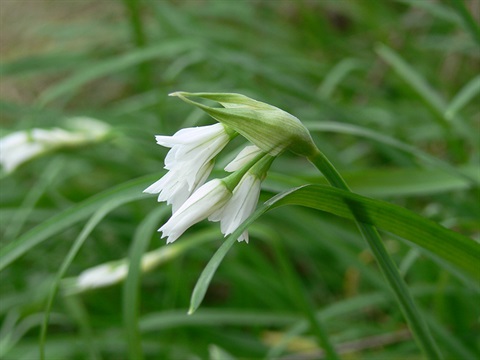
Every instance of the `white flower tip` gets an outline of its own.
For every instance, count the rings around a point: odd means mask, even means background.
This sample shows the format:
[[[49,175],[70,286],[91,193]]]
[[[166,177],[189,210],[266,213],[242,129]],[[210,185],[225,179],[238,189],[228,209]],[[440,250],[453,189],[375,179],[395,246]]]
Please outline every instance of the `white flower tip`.
[[[164,226],[161,226],[157,231],[157,232],[161,232],[162,235],[161,235],[160,239],[164,239],[165,237],[167,238],[166,242],[167,244],[172,243],[179,237],[175,237],[172,235],[167,233],[167,231],[165,231]]]
[[[179,91],[175,92],[173,92],[168,94],[168,96],[173,96],[171,97],[176,96],[182,96],[183,92]]]
[[[237,241],[240,242],[245,241],[248,245],[249,241],[249,236],[248,231],[244,231],[241,236],[237,238]]]

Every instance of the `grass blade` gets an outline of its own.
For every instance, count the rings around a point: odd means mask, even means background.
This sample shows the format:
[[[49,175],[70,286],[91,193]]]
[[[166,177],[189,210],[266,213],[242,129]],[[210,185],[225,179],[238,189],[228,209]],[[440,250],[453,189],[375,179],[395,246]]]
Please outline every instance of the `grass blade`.
[[[152,235],[158,226],[159,218],[168,211],[168,207],[158,207],[155,211],[151,212],[137,228],[130,251],[129,258],[128,274],[123,287],[123,316],[130,358],[140,360],[144,358],[141,342],[141,337],[138,326],[138,316],[140,296],[139,289],[140,279],[142,270],[141,265],[142,257],[148,247]]]
[[[84,242],[101,220],[118,205],[118,201],[112,201],[107,203],[97,210],[84,227],[82,231],[74,242],[69,252],[62,263],[59,270],[56,275],[50,291],[45,309],[44,318],[41,329],[40,336],[40,358],[45,360],[45,344],[49,318],[53,302],[58,290],[59,284]]]
[[[61,231],[84,219],[93,213],[100,207],[113,200],[118,201],[118,205],[146,197],[142,192],[146,186],[158,178],[158,175],[150,175],[148,176],[133,180],[125,183],[94,196],[76,205],[40,224],[19,237],[17,240],[10,243],[0,249],[0,271],[31,249],[52,236]]]
[[[446,102],[442,99],[438,93],[434,91],[421,75],[418,73],[392,49],[380,43],[376,48],[377,54],[396,71],[401,78],[417,93],[434,112],[437,116],[436,118],[442,127],[449,129],[450,125],[443,116],[446,106]]]
[[[253,214],[231,235],[223,243],[211,259],[201,274],[192,294],[189,314],[193,313],[199,306],[202,301],[213,275],[223,259],[235,242],[236,238],[252,223],[266,212],[278,207],[288,205],[298,205],[312,208],[334,214],[338,216],[353,220],[354,216],[351,211],[351,205],[355,208],[356,213],[362,221],[398,235],[439,257],[467,275],[475,281],[480,280],[478,272],[478,261],[480,257],[480,245],[460,234],[447,229],[404,208],[382,201],[368,198],[328,186],[320,185],[307,185],[302,187],[289,190],[275,196],[263,205]]]
[[[197,44],[191,41],[181,41],[177,39],[169,42],[165,42],[159,45],[154,45],[136,50],[112,59],[105,60],[78,72],[69,78],[47,89],[38,100],[38,103],[43,106],[52,101],[77,89],[91,81],[102,77],[120,72],[128,68],[156,58],[162,58],[175,56],[190,49],[195,48]]]
[[[387,145],[405,152],[424,161],[424,162],[445,170],[449,173],[465,178],[470,182],[476,185],[480,185],[480,178],[471,175],[461,171],[448,163],[441,160],[413,146],[381,133],[355,125],[335,122],[322,122],[320,123],[306,123],[307,128],[312,131],[318,131],[335,132],[359,136],[373,140]]]
[[[465,27],[470,33],[472,37],[477,44],[480,45],[480,27],[476,21],[467,9],[463,0],[451,0],[450,1],[454,8],[462,19]]]
[[[476,76],[460,90],[448,106],[445,112],[445,117],[450,120],[454,119],[459,111],[480,92],[480,76]]]

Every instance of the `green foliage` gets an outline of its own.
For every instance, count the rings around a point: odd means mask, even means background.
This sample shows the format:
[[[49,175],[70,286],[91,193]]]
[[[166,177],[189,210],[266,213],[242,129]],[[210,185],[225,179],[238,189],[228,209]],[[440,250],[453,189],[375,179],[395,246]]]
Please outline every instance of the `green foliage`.
[[[229,358],[270,359],[336,356],[354,359],[423,358],[420,350],[407,329],[407,324],[374,259],[352,221],[352,207],[361,220],[378,227],[387,252],[398,267],[444,359],[472,359],[480,356],[479,307],[479,131],[478,22],[473,1],[382,1],[371,7],[370,1],[185,1],[51,2],[42,0],[28,3],[3,1],[1,83],[1,136],[20,129],[65,127],[71,117],[88,116],[108,123],[114,131],[101,143],[45,154],[0,177],[1,225],[0,271],[0,358],[36,360],[43,345],[46,359],[148,359]],[[224,240],[216,223],[201,222],[168,247],[156,231],[167,219],[171,209],[141,191],[161,176],[165,151],[154,143],[154,134],[171,134],[183,127],[213,123],[203,112],[166,95],[179,90],[238,93],[281,108],[299,118],[310,131],[316,144],[341,173],[354,194],[332,188],[306,160],[288,152],[276,160],[264,183],[260,208],[249,221],[250,244],[237,243],[235,234]],[[129,273],[117,283],[73,293],[69,286],[85,269],[117,260],[128,265]],[[219,160],[213,176],[225,176],[221,169],[243,143],[238,136]],[[149,253],[161,256],[144,272],[143,262]],[[309,184],[274,200],[276,194]]]

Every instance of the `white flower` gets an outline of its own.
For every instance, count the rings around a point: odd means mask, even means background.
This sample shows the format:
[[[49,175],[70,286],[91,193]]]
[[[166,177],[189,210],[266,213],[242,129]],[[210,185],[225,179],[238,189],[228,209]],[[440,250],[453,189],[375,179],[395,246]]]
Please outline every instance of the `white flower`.
[[[208,126],[184,129],[180,130],[172,136],[156,136],[156,140],[159,145],[171,148],[165,159],[165,168],[169,171],[166,175],[143,191],[147,193],[159,194],[158,201],[167,201],[168,204],[172,204],[173,212],[176,212],[191,194],[200,186],[205,182],[213,167],[213,159],[225,146],[231,138],[224,125],[220,124],[216,124]]]
[[[274,157],[269,156],[256,146],[248,146],[237,155],[234,160],[227,165],[225,169],[234,173],[222,180],[216,179],[211,181],[202,186],[189,197],[178,210],[174,210],[173,215],[166,224],[159,229],[167,239],[167,243],[173,242],[185,232],[192,225],[206,218],[211,221],[220,223],[222,233],[226,236],[232,233],[252,214],[256,207],[261,189],[261,183]],[[168,181],[171,181],[169,190],[179,185],[175,179],[175,173],[171,172],[171,178],[168,173],[164,178],[164,184],[159,184],[166,189],[169,185]],[[248,242],[248,232],[244,231],[236,240]],[[187,196],[179,190],[176,196]],[[261,155],[263,155],[260,159],[254,159]]]
[[[186,201],[159,230],[162,232],[162,238],[167,236],[167,243],[173,242],[177,239],[190,227],[208,217],[214,216],[227,202],[232,197],[232,193],[221,179],[215,179],[208,182],[195,191]]]
[[[172,212],[176,212],[181,205],[186,201],[193,191],[194,191],[205,182],[213,167],[213,160],[207,163],[198,171],[195,182],[191,189],[186,179],[184,173],[186,169],[179,168],[175,168],[166,174],[159,180],[143,191],[146,193],[158,194],[158,202],[165,201],[172,206]]]
[[[75,131],[68,131],[60,128],[46,129],[33,128],[33,129],[14,132],[0,139],[0,163],[7,173],[14,171],[18,166],[27,161],[44,153],[61,147],[74,146],[100,139],[111,129],[108,125],[92,119],[82,118],[76,122],[88,122],[88,128],[78,129]]]
[[[228,172],[232,172],[236,171],[240,169],[254,159],[258,155],[263,152],[261,149],[254,145],[250,145],[245,147],[224,169],[224,170]]]
[[[261,181],[258,176],[247,171],[233,191],[233,195],[221,211],[220,222],[221,232],[226,236],[234,232],[254,211],[256,207],[260,193],[261,187]],[[237,240],[248,242],[249,238],[248,233],[246,229]]]
[[[123,262],[115,265],[110,263],[104,264],[90,268],[82,272],[78,277],[75,286],[79,289],[87,289],[107,286],[116,283],[120,281],[126,277],[128,270],[127,263]]]
[[[122,259],[101,264],[82,271],[76,278],[65,279],[64,284],[66,291],[70,293],[77,293],[96,288],[106,287],[117,283],[123,280],[127,277],[129,266],[129,261]],[[180,247],[162,247],[156,250],[145,253],[142,257],[140,267],[143,273],[149,271],[159,264],[168,260],[180,253]]]

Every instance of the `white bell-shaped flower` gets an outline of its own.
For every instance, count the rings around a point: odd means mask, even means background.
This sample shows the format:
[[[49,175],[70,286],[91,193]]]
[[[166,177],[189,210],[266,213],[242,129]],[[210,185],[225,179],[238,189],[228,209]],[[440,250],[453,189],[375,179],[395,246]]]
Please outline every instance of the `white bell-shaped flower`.
[[[172,204],[173,212],[176,212],[189,196],[205,182],[213,167],[213,160],[218,153],[223,149],[233,136],[222,123],[213,125],[184,129],[180,130],[172,136],[156,136],[156,140],[159,145],[171,148],[165,159],[165,168],[169,171],[166,175],[143,191],[147,193],[159,194],[158,201],[167,201],[168,204]]]
[[[240,169],[251,161],[256,157],[263,152],[261,149],[254,145],[248,145],[223,169],[228,172],[232,172],[236,171]]]
[[[167,236],[167,243],[173,242],[177,239],[191,226],[209,217],[223,207],[232,196],[232,192],[227,187],[223,180],[215,179],[206,183],[195,191],[179,209],[173,213],[170,219],[158,230],[162,232],[162,238]]]
[[[257,175],[247,172],[240,181],[233,191],[233,195],[221,211],[220,222],[221,232],[226,236],[234,232],[254,211],[257,205],[261,188],[261,180]],[[249,238],[248,233],[246,229],[237,240],[248,242]]]

